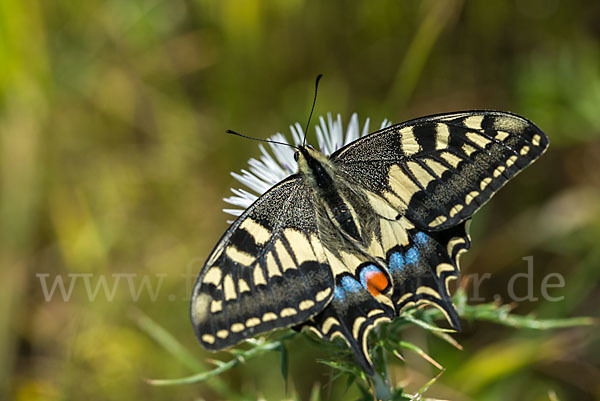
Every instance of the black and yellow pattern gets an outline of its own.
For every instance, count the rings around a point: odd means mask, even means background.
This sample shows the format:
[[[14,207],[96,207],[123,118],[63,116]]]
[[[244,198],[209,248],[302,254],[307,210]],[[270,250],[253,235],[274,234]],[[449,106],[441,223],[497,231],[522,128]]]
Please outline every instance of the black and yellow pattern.
[[[328,263],[325,249],[320,239],[314,208],[311,204],[311,196],[298,177],[291,177],[270,190],[235,221],[213,251],[202,270],[193,293],[191,315],[198,338],[207,349],[220,349],[236,344],[244,339],[272,329],[294,325],[305,321],[323,310],[333,297],[334,277]]]
[[[531,122],[514,114],[491,111],[469,111],[425,117],[383,129],[349,144],[328,157],[309,147],[298,147],[298,172],[270,189],[240,216],[220,240],[201,271],[192,295],[191,315],[197,336],[207,349],[221,349],[275,328],[305,325],[325,339],[340,337],[346,341],[365,370],[370,374],[374,371],[369,358],[367,339],[369,331],[380,322],[389,321],[408,307],[425,303],[440,308],[453,328],[460,329],[460,322],[450,298],[448,282],[458,277],[458,257],[469,248],[468,224],[473,213],[511,178],[539,157],[549,145],[547,136]]]

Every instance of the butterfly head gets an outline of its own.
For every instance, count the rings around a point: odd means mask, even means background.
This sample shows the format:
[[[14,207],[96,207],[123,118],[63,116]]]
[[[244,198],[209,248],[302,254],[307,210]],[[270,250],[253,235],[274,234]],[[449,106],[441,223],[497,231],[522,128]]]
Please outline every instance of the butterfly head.
[[[317,187],[324,188],[330,188],[333,186],[332,171],[333,167],[328,157],[308,144],[307,146],[298,147],[294,155],[294,157],[298,164],[298,173],[305,176],[314,183]]]

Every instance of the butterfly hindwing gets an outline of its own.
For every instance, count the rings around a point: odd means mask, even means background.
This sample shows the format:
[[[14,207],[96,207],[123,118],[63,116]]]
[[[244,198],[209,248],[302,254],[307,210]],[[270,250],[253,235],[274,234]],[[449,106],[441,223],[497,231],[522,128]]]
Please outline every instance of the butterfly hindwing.
[[[394,316],[394,308],[388,293],[391,289],[391,281],[386,270],[374,262],[356,255],[346,257],[330,254],[330,263],[336,264],[341,261],[348,265],[348,271],[337,275],[333,300],[323,311],[305,324],[320,337],[330,340],[339,337],[345,341],[354,353],[362,368],[370,375],[374,372],[368,350],[368,334],[379,323],[392,320]],[[353,260],[352,264],[347,263],[349,259]]]
[[[430,304],[439,308],[453,328],[460,329],[460,322],[449,295],[448,282],[458,276],[458,256],[470,246],[464,222],[451,229],[428,233],[419,230],[404,217],[396,219],[397,213],[388,202],[374,193],[367,193],[362,196],[343,196],[352,203],[347,208],[357,211],[357,223],[364,245],[356,244],[353,252],[327,250],[329,264],[336,275],[334,297],[329,305],[319,314],[305,324],[322,337],[329,340],[341,337],[353,351],[358,361],[367,373],[373,373],[373,367],[369,356],[367,340],[368,334],[378,323],[389,321],[403,310],[413,305]],[[341,192],[345,193],[344,184],[352,184],[341,182]],[[340,242],[336,240],[329,243]]]
[[[423,229],[432,230],[441,230],[454,226],[469,217],[512,177],[540,156],[548,145],[548,139],[540,129],[528,120],[510,113],[486,111],[471,111],[445,114],[427,117],[392,126],[358,140],[334,153],[331,158],[339,167],[341,172],[356,181],[361,187],[379,194],[386,199],[413,223]]]
[[[451,300],[449,288],[449,281],[457,278],[459,270],[459,256],[469,248],[470,242],[468,231],[469,220],[449,229],[442,231],[426,232],[414,229],[407,232],[410,239],[409,244],[396,246],[388,251],[388,267],[393,280],[394,290],[392,297],[398,316],[408,307],[424,304],[432,305],[441,310],[450,325],[456,330],[460,330],[460,321]]]
[[[393,291],[390,295],[397,316],[406,308],[413,305],[431,304],[441,309],[451,326],[456,329],[460,329],[460,322],[451,301],[448,282],[458,277],[458,257],[469,248],[470,242],[467,231],[470,219],[448,229],[439,231],[425,231],[414,225],[409,219],[398,212],[390,202],[376,193],[362,189],[364,203],[360,204],[360,197],[354,197],[354,209],[361,210],[358,219],[360,227],[368,227],[368,232],[361,234],[366,240],[364,252],[374,258],[381,261],[392,279]],[[346,184],[352,189],[354,185],[350,182]]]
[[[262,196],[235,221],[219,242],[203,267],[193,291],[191,307],[192,321],[199,339],[207,349],[221,349],[263,332],[276,328],[291,326],[307,320],[322,310],[333,297],[334,281],[323,247],[318,237],[313,201],[302,180],[296,177],[291,177],[274,187]]]

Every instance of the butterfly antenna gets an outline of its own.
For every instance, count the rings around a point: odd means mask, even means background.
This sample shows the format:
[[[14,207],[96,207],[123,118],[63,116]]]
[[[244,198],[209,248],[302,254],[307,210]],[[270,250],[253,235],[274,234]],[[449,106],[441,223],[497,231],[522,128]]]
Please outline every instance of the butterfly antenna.
[[[324,74],[319,74],[316,79],[315,85],[315,89],[313,103],[311,109],[311,111],[309,116],[304,134],[303,144],[302,146],[304,147],[306,143],[306,137],[308,130],[310,122],[315,106],[317,97],[318,89],[319,82],[323,75]]]
[[[226,130],[226,133],[239,136],[248,139],[263,142],[276,144],[288,146],[293,148],[298,149],[297,147],[288,143],[265,139],[256,138],[244,135],[232,130],[227,129],[229,130]]]

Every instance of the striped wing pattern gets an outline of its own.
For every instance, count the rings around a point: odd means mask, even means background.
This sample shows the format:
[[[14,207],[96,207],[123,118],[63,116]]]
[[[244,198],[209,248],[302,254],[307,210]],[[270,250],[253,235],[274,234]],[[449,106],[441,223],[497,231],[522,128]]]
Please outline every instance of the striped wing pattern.
[[[333,297],[334,285],[333,276],[322,245],[318,238],[313,201],[303,182],[294,176],[276,186],[260,198],[239,217],[221,239],[209,257],[199,276],[193,291],[191,317],[198,338],[205,348],[217,350],[236,344],[245,339],[276,328],[288,327],[307,320],[323,310]]]
[[[419,119],[396,125],[372,134],[341,149],[331,156],[339,164],[341,172],[355,180],[364,188],[380,194],[416,225],[426,230],[440,230],[451,227],[468,218],[485,203],[511,178],[538,158],[546,149],[549,143],[548,138],[536,125],[521,117],[510,113],[486,111],[473,111],[438,115]]]
[[[398,316],[407,308],[423,304],[428,304],[437,308],[442,312],[453,329],[460,330],[460,321],[451,300],[449,289],[449,282],[458,277],[459,269],[459,256],[470,248],[470,239],[468,233],[469,220],[450,229],[435,232],[413,231],[409,232],[410,243],[405,247],[399,246],[389,250],[387,260],[394,287],[392,298]]]
[[[366,261],[357,266],[355,274],[349,273],[337,275],[334,296],[330,304],[319,314],[304,324],[320,337],[329,340],[339,337],[344,340],[354,353],[358,361],[367,373],[373,374],[373,367],[369,356],[367,340],[369,332],[379,323],[392,321],[394,314],[394,307],[386,296],[380,294],[379,290],[384,291],[384,288],[374,289],[371,283],[375,282],[374,277],[380,278],[378,282],[391,289],[391,281],[383,277],[388,275],[382,268],[373,262]]]
[[[471,247],[468,229],[470,217],[510,179],[542,155],[549,143],[545,134],[530,121],[510,113],[490,111],[468,111],[425,117],[389,127],[362,138],[340,149],[328,158],[334,173],[334,192],[328,205],[320,199],[314,183],[299,173],[286,179],[263,195],[236,220],[218,243],[201,271],[193,292],[191,314],[196,333],[203,346],[213,350],[225,348],[257,334],[281,327],[306,326],[326,340],[342,338],[354,352],[358,361],[368,374],[374,373],[368,350],[368,334],[379,322],[390,321],[408,307],[429,304],[439,308],[454,329],[460,329],[460,321],[451,300],[447,284],[459,274],[459,256]],[[340,227],[351,227],[347,234],[339,232]],[[334,212],[345,218],[331,221]]]
[[[331,340],[337,337],[342,338],[354,352],[357,360],[368,374],[373,374],[374,370],[368,351],[368,334],[378,323],[389,321],[409,307],[424,304],[430,304],[440,309],[454,329],[460,329],[460,322],[449,295],[448,282],[458,276],[458,260],[460,255],[469,248],[470,243],[467,228],[469,221],[465,221],[450,229],[427,233],[419,230],[404,218],[397,220],[384,214],[392,207],[374,206],[371,210],[380,211],[367,219],[376,222],[370,248],[349,255],[342,252],[342,257],[330,257],[329,262],[336,274],[334,298],[325,310],[304,324],[320,337]],[[376,197],[374,193],[369,199],[373,202]],[[354,208],[360,210],[360,206],[355,204]]]

